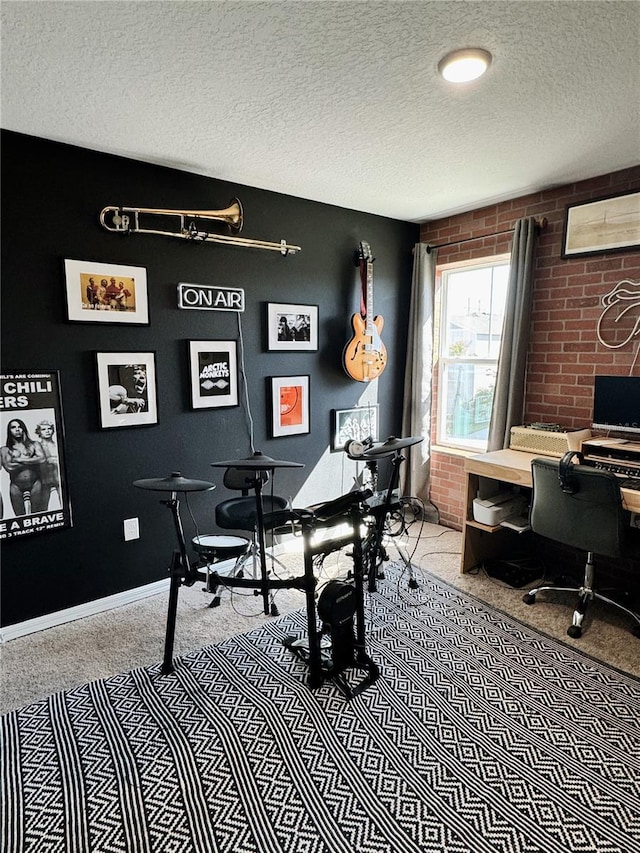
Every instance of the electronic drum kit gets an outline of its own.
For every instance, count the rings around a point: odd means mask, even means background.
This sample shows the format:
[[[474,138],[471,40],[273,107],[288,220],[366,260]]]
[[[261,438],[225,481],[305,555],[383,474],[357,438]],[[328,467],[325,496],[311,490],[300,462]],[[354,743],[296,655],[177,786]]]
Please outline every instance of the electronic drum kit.
[[[265,614],[269,614],[268,601],[269,591],[274,588],[298,588],[305,591],[307,598],[310,634],[317,634],[314,611],[312,628],[312,614],[310,608],[314,598],[315,579],[310,568],[311,561],[305,558],[305,576],[289,580],[273,580],[268,577],[265,553],[265,521],[262,498],[263,477],[261,473],[283,468],[303,468],[303,463],[275,459],[260,452],[255,452],[248,457],[211,463],[212,467],[237,469],[256,472],[255,478],[248,478],[248,484],[254,488],[256,501],[261,567],[261,579],[225,577],[214,572],[215,582],[230,586],[251,586],[259,588],[264,600]],[[179,471],[165,477],[134,480],[133,486],[144,490],[168,493],[170,497],[162,501],[171,511],[179,547],[174,553],[171,568],[171,578],[162,675],[173,672],[173,650],[179,585],[193,585],[198,573],[190,566],[180,514],[179,495],[213,490],[216,486],[212,482],[184,477]],[[398,438],[391,436],[383,443],[349,441],[344,448],[350,458],[373,464],[379,459],[393,456],[393,474],[387,495],[388,499],[397,484],[399,463],[403,459],[400,451],[421,441],[423,437]],[[207,535],[196,536],[192,543],[195,551],[212,562],[244,553],[243,549],[248,541],[240,537]],[[317,660],[308,660],[311,671],[310,685],[315,688],[328,676],[340,683],[340,674],[350,665],[369,668],[368,684],[377,677],[377,668],[364,652],[362,642],[358,642],[359,651],[353,661],[351,650],[340,665],[323,674],[320,670],[320,645],[317,641]],[[325,519],[332,512],[323,512],[322,508],[329,509],[339,508],[340,512],[356,511],[351,494],[319,506],[318,520]],[[310,510],[292,510],[292,517],[303,521],[303,527],[313,523],[314,513]],[[363,624],[358,625],[359,640],[363,640]],[[362,591],[362,566],[360,566],[360,598]],[[375,589],[374,580],[370,579],[369,589]],[[358,504],[363,496],[359,493]]]

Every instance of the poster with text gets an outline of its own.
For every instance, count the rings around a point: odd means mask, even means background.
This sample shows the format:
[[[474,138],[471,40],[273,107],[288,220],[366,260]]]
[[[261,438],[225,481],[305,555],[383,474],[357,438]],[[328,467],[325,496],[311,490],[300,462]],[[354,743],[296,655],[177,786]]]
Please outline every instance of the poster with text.
[[[236,340],[214,341],[193,340],[189,342],[191,393],[192,405],[194,409],[218,407],[238,406],[238,378]]]
[[[0,432],[2,444],[0,448],[0,539],[11,539],[52,530],[71,527],[72,522],[65,470],[63,417],[60,391],[59,372],[1,373],[0,378],[2,392],[0,396]]]

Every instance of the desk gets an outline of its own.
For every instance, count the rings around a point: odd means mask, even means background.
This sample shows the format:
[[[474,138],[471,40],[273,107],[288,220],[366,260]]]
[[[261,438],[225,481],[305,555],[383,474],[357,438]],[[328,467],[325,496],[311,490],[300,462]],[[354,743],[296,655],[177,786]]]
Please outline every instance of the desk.
[[[532,488],[531,460],[544,454],[507,449],[471,456],[465,460],[466,488],[465,515],[463,526],[463,546],[461,558],[461,573],[467,572],[484,559],[499,556],[517,545],[517,538],[520,534],[499,526],[493,527],[473,521],[473,501],[478,492],[479,476],[528,489]],[[640,513],[640,491],[621,489],[624,507],[630,511]]]

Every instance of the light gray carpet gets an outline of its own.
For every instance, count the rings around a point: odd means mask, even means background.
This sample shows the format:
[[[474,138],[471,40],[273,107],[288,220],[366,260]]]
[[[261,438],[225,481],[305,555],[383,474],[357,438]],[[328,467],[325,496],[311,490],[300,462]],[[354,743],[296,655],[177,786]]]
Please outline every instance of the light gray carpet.
[[[168,592],[103,613],[11,641],[0,647],[0,712],[6,712],[62,690],[162,660],[164,645]],[[461,533],[447,528],[426,523],[419,538],[407,542],[409,552],[415,550],[413,559],[420,582],[420,567],[543,632],[628,673],[640,677],[640,641],[631,635],[629,621],[606,606],[594,605],[582,639],[575,641],[566,636],[566,628],[570,624],[574,598],[569,597],[563,605],[556,596],[553,603],[544,601],[542,596],[532,608],[522,604],[523,590],[507,587],[483,575],[459,575]],[[262,600],[252,595],[226,592],[220,608],[208,608],[211,597],[197,584],[180,589],[174,652],[178,656],[254,628],[273,617],[262,615]],[[304,608],[304,597],[299,591],[279,591],[275,600],[281,614]],[[352,563],[346,555],[340,554],[328,561],[325,578],[348,569]],[[392,561],[397,555],[392,544],[388,549]],[[300,558],[292,555],[286,562],[295,565]]]

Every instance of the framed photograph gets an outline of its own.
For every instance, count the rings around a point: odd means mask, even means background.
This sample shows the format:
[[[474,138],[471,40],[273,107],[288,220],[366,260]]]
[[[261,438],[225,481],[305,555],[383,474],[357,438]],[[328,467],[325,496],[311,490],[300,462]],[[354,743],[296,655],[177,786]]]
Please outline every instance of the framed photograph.
[[[237,346],[235,340],[191,340],[189,344],[191,393],[192,409],[238,406],[238,385]]]
[[[267,380],[270,385],[271,413],[271,438],[310,433],[310,378],[307,374],[301,376],[285,376],[271,377]]]
[[[563,238],[562,258],[609,252],[636,249],[640,246],[640,191],[601,199],[581,204],[567,206]]]
[[[76,322],[145,325],[149,325],[146,268],[65,259],[66,296],[68,320]]]
[[[0,470],[0,539],[12,539],[73,526],[66,474],[64,431],[59,372],[43,372],[33,373],[1,373],[0,378],[2,390],[0,396],[1,465]]]
[[[316,351],[318,347],[318,305],[279,303],[267,303],[267,349],[271,351]]]
[[[158,424],[157,384],[154,352],[96,352],[96,358],[100,425],[102,429],[144,426]]]
[[[378,438],[378,420],[379,404],[373,404],[365,406],[338,410],[333,410],[333,428],[331,450],[336,451],[344,450],[346,442],[351,440],[362,441],[370,437],[376,442]]]

